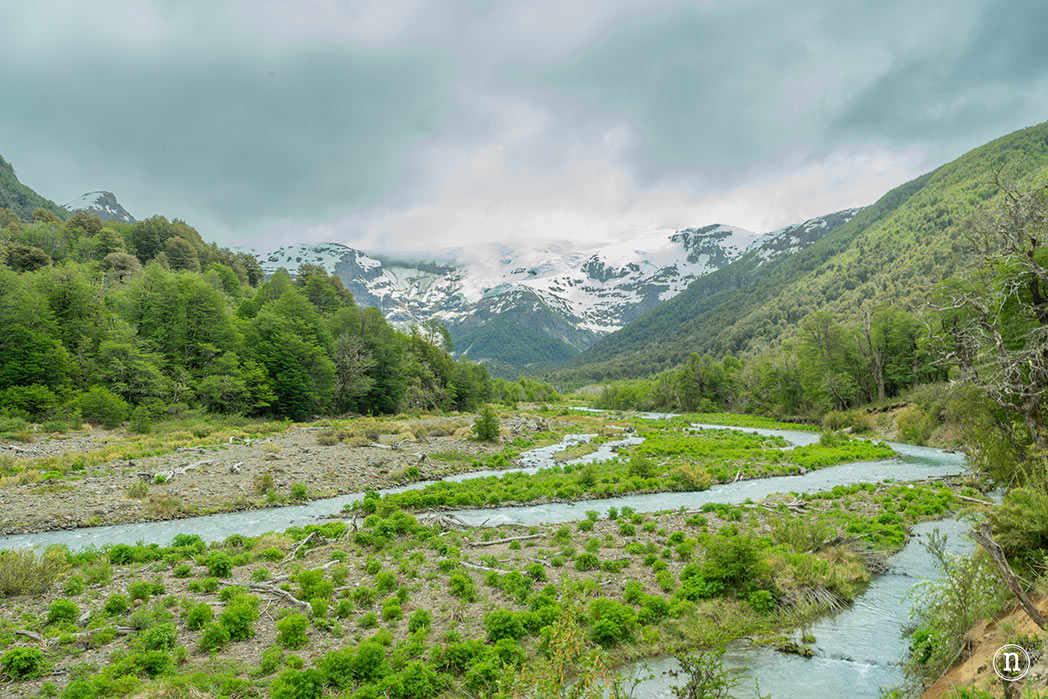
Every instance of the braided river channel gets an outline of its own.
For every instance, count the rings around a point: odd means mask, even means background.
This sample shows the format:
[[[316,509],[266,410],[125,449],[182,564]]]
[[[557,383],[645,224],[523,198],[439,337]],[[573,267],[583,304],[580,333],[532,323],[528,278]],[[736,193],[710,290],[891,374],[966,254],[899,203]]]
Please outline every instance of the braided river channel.
[[[910,607],[910,593],[921,579],[934,579],[939,573],[935,560],[922,545],[936,527],[948,537],[948,547],[955,552],[970,552],[972,545],[964,536],[967,526],[954,519],[917,524],[907,545],[888,559],[888,572],[875,576],[865,592],[843,611],[825,616],[804,630],[816,637],[813,659],[789,655],[742,641],[730,645],[724,658],[725,664],[742,672],[738,696],[758,696],[751,691],[758,683],[761,694],[782,697],[875,699],[903,681],[901,666],[908,651],[903,633]],[[449,513],[472,525],[549,524],[585,519],[585,511],[628,506],[641,513],[701,507],[705,503],[738,503],[784,492],[823,492],[840,485],[887,480],[903,482],[957,475],[967,472],[964,454],[892,442],[897,458],[839,465],[795,475],[740,481],[695,492],[645,494],[579,502],[458,510]],[[356,493],[295,505],[154,522],[95,527],[0,537],[0,548],[12,549],[63,544],[73,549],[107,544],[144,542],[165,545],[178,533],[196,534],[211,542],[236,534],[250,536],[326,520],[365,494]],[[655,675],[639,684],[633,696],[640,698],[672,697],[672,687],[678,682],[676,660],[665,656],[624,669],[639,676]],[[524,452],[513,469],[458,474],[445,479],[458,481],[512,472],[532,472],[555,465],[554,454],[570,446],[591,440],[595,436],[572,434],[556,444]],[[812,432],[696,425],[703,428],[732,429],[782,437],[796,446],[817,442],[819,435]],[[600,462],[614,457],[617,447],[639,444],[643,438],[626,434],[622,439],[606,442],[595,451],[570,463]],[[432,480],[377,491],[388,494],[427,486]]]

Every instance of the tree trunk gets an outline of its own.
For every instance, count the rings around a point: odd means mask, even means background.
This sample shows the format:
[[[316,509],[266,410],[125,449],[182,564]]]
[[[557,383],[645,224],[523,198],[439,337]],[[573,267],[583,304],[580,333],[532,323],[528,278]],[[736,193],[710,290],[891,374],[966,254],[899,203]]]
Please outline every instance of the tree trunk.
[[[1015,596],[1029,618],[1043,630],[1048,630],[1048,620],[1032,602],[1009,564],[1002,548],[992,537],[989,525],[984,522],[977,528],[972,528],[969,532],[970,537],[987,551],[1009,589]]]

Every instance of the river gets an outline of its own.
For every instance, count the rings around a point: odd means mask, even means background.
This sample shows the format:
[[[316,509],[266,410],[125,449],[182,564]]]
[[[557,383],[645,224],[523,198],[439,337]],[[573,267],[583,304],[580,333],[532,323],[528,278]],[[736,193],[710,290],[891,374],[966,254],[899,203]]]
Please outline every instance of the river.
[[[756,680],[765,696],[784,697],[873,699],[902,681],[900,664],[908,651],[902,634],[909,608],[907,596],[920,579],[938,576],[935,562],[922,545],[936,526],[948,534],[953,551],[968,552],[972,546],[962,535],[965,525],[954,520],[918,524],[908,545],[890,558],[890,572],[876,576],[864,593],[846,610],[822,618],[806,631],[816,636],[815,658],[807,659],[737,641],[724,654],[727,667],[748,667],[737,694],[745,696]],[[890,479],[902,482],[966,473],[965,456],[931,448],[892,443],[898,458],[833,466],[798,475],[766,478],[719,485],[697,492],[645,494],[579,502],[461,510],[451,512],[468,523],[493,525],[558,523],[583,519],[586,511],[628,506],[641,513],[695,507],[711,502],[734,503],[760,499],[777,492],[820,492],[841,485]],[[178,533],[194,533],[211,542],[236,533],[250,536],[321,521],[364,496],[361,492],[296,505],[179,519],[0,537],[0,547],[9,549],[62,544],[75,548],[112,543],[168,543]],[[568,435],[556,444],[523,452],[515,469],[457,474],[446,479],[457,481],[512,472],[532,472],[554,465],[554,454],[566,447],[590,441],[595,435]],[[635,696],[647,699],[670,696],[677,662],[670,657],[646,661],[655,678],[640,684]],[[782,437],[795,445],[811,444],[820,436],[811,432],[729,427],[721,425],[693,425],[697,428],[728,429]],[[599,462],[613,457],[617,447],[641,443],[641,437],[625,435],[570,463]],[[388,494],[427,486],[431,480],[378,491]]]

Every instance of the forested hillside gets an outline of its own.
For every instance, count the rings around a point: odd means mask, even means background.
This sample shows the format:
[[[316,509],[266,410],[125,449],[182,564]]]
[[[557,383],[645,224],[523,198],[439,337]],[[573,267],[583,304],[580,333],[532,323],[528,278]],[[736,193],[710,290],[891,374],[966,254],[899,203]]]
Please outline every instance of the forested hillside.
[[[359,308],[339,280],[320,269],[303,266],[294,281],[282,270],[266,281],[254,257],[205,243],[197,231],[183,222],[154,217],[132,224],[102,223],[97,216],[78,211],[64,222],[48,211],[37,210],[25,216],[0,208],[0,404],[4,419],[79,425],[81,419],[112,425],[129,417],[138,426],[195,407],[215,412],[300,418],[329,413],[385,413],[406,410],[471,408],[487,398],[490,385],[486,369],[470,362],[457,362],[418,333],[404,334],[390,327],[376,308]]]
[[[685,291],[619,331],[604,338],[549,376],[565,385],[649,375],[685,361],[691,353],[746,355],[771,349],[797,334],[802,320],[817,311],[829,311],[838,321],[857,323],[865,310],[889,305],[916,311],[937,283],[957,271],[964,258],[965,234],[1000,201],[1001,194],[994,177],[997,171],[1018,186],[1044,180],[1048,170],[1048,122],[1002,137],[894,190],[819,241],[793,255],[765,264],[752,253],[691,284]]]
[[[18,180],[12,165],[0,156],[0,209],[9,209],[14,215],[23,220],[29,220],[35,210],[40,209],[55,215],[61,219],[67,218],[71,213],[57,204],[41,196]],[[4,220],[0,220],[2,226]]]

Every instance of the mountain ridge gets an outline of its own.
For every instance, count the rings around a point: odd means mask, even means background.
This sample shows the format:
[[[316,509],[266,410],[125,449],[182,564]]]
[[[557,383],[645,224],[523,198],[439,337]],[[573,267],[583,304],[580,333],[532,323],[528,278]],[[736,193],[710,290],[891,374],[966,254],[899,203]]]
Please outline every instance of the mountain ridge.
[[[954,273],[963,260],[961,238],[1000,195],[994,183],[995,173],[1003,167],[1019,168],[1018,181],[1042,181],[1048,172],[1048,122],[1000,137],[894,189],[848,221],[801,250],[763,265],[751,253],[692,283],[688,289],[617,332],[608,335],[558,369],[547,370],[545,377],[567,386],[608,379],[644,377],[680,363],[692,352],[717,355],[754,353],[773,348],[792,335],[804,317],[817,310],[830,310],[836,317],[854,320],[863,304],[876,306],[889,303],[917,305],[927,298],[935,283]]]
[[[42,196],[19,180],[12,165],[0,155],[0,208],[7,208],[11,210],[21,219],[27,221],[31,218],[34,210],[41,208],[52,212],[64,220],[69,217],[70,211],[50,200]]]
[[[286,246],[258,258],[267,275],[282,267],[294,272],[301,264],[316,264],[337,275],[362,305],[374,305],[393,323],[405,326],[436,319],[446,324],[459,351],[511,374],[533,364],[565,360],[682,291],[690,282],[719,269],[758,245],[767,261],[795,251],[859,210],[850,209],[762,235],[737,227],[718,224],[675,230],[659,230],[642,233],[618,242],[579,250],[565,244],[549,243],[517,249],[501,244],[446,251],[439,259],[421,262],[368,253],[339,243]],[[788,235],[808,225],[807,235]],[[506,322],[519,326],[511,331]]]

